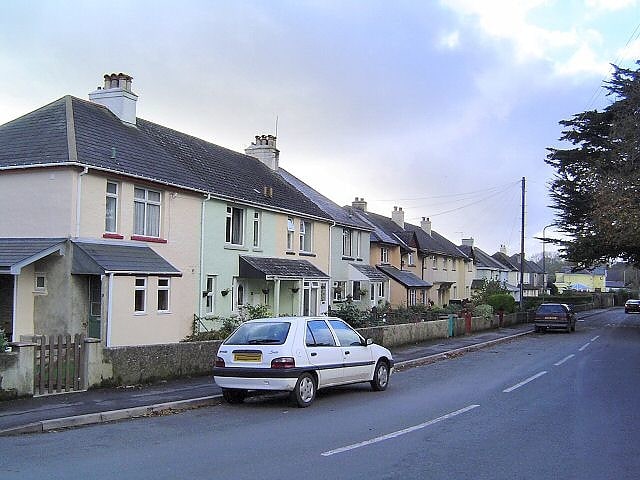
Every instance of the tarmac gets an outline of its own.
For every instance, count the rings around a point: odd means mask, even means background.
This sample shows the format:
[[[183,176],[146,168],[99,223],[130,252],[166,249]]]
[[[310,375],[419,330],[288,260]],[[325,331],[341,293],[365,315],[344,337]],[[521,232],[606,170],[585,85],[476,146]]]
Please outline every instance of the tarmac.
[[[216,405],[222,402],[221,389],[213,381],[212,376],[174,379],[147,385],[113,388],[95,388],[87,391],[18,399],[0,402],[0,436],[47,432],[61,429],[109,422],[145,416],[162,415],[190,409]],[[457,337],[398,347],[390,349],[394,358],[396,370],[431,363],[519,338],[534,333],[533,324],[521,324]],[[577,314],[579,320],[600,312],[596,310]]]

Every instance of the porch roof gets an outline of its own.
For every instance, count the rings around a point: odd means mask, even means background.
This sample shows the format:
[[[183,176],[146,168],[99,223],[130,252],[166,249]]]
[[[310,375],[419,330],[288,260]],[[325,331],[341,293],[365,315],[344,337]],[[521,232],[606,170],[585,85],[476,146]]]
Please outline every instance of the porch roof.
[[[369,281],[374,282],[384,282],[388,277],[371,265],[363,264],[350,263],[350,266],[357,270],[361,275]]]
[[[277,277],[283,279],[300,279],[304,278],[323,279],[329,279],[329,276],[306,260],[298,260],[267,257],[239,256],[239,276],[245,278],[271,279]]]
[[[101,275],[105,274],[128,275],[148,275],[171,276],[181,276],[182,273],[156,252],[146,245],[120,244],[99,241],[95,242],[74,240],[75,251],[73,257],[72,274],[86,274]]]
[[[65,248],[66,238],[0,238],[0,274],[19,274],[22,268],[53,253],[64,254]]]
[[[393,266],[377,266],[376,268],[383,272],[386,275],[401,284],[407,288],[415,288],[424,289],[431,288],[433,284],[418,277],[412,272],[401,270]]]

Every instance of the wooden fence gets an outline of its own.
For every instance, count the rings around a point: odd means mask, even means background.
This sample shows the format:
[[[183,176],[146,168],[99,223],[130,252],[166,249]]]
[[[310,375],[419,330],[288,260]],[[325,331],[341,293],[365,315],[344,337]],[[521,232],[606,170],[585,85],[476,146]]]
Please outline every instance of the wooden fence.
[[[72,339],[71,335],[46,336],[39,336],[34,339],[37,345],[35,350],[34,395],[44,395],[82,390],[85,383],[84,358],[85,352],[84,335],[76,334]]]

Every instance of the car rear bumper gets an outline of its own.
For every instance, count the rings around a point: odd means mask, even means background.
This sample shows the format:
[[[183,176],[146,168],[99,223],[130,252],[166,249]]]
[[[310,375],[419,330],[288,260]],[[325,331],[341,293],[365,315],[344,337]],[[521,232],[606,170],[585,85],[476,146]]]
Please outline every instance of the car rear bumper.
[[[536,326],[534,327],[551,328],[566,328],[572,325],[568,322],[564,321],[554,321],[536,320],[534,324]]]
[[[270,378],[266,377],[258,378],[236,377],[224,376],[225,377],[214,376],[215,383],[222,388],[250,390],[292,391],[295,387],[298,378]]]

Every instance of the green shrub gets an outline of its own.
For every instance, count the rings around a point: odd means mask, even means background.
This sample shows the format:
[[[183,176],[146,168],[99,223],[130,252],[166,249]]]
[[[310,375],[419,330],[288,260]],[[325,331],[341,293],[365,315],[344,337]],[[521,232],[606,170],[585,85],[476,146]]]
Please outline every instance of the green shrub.
[[[268,318],[273,316],[272,312],[269,309],[268,305],[246,305],[245,307],[247,319],[251,320],[253,319]]]
[[[360,328],[366,326],[370,317],[370,312],[368,311],[359,309],[353,302],[345,302],[338,305],[338,309],[331,309],[331,315],[343,319],[354,328]]]
[[[5,351],[8,346],[8,341],[6,337],[5,333],[3,329],[0,329],[0,353]]]
[[[514,298],[509,294],[496,294],[488,297],[487,300],[487,304],[493,307],[494,311],[498,312],[502,310],[507,314],[515,312],[516,308],[516,303]]]
[[[473,312],[473,316],[479,316],[484,318],[485,319],[490,319],[493,315],[494,310],[492,306],[487,304],[482,304],[474,307]]]
[[[181,340],[185,342],[208,341],[213,340],[225,340],[243,321],[237,317],[230,317],[228,318],[222,318],[223,324],[221,328],[217,330],[206,331],[202,332],[195,332]]]

